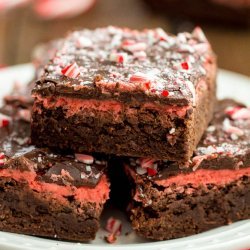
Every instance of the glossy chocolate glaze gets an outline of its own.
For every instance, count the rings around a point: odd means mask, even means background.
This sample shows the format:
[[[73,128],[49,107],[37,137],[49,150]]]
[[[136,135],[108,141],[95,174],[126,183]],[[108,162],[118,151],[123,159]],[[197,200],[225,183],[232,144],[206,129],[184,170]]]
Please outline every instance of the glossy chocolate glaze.
[[[210,46],[204,35],[200,29],[195,29],[193,33],[181,33],[176,36],[166,34],[163,30],[159,29],[140,31],[111,27],[92,30],[83,30],[70,33],[60,45],[55,55],[45,67],[43,76],[36,82],[36,86],[33,90],[33,96],[40,95],[44,97],[53,95],[89,99],[112,99],[124,102],[131,102],[135,99],[141,101],[151,101],[168,104],[183,105],[194,104],[194,90],[202,79],[207,82],[207,72],[208,64],[215,64],[215,58]],[[61,70],[73,63],[77,63],[80,74],[73,78],[63,75]],[[138,81],[130,80],[139,73],[146,79]],[[117,59],[121,52],[123,57],[122,62]],[[126,46],[127,43],[135,44],[135,47],[131,46]]]

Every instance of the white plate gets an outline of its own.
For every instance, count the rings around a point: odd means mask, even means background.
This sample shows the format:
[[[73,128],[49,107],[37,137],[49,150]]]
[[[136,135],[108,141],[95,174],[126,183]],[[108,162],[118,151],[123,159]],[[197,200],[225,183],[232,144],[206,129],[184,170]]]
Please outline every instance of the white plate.
[[[206,232],[201,234],[174,240],[154,242],[147,241],[138,237],[133,232],[126,236],[124,234],[131,231],[129,224],[122,213],[116,210],[106,209],[103,216],[103,224],[110,215],[118,217],[123,220],[123,235],[120,236],[116,244],[110,245],[104,242],[103,236],[107,234],[103,229],[99,230],[96,240],[89,244],[84,244],[58,241],[29,236],[8,233],[0,232],[0,250],[68,250],[92,250],[115,249],[126,250],[130,249],[141,250],[169,250],[167,249],[176,250],[206,250],[210,249],[227,250],[241,250],[250,248],[250,220],[241,221],[236,223]],[[250,90],[250,78],[220,69],[218,80],[218,98],[225,98],[227,97],[236,99],[250,105],[250,100],[249,96]],[[3,96],[11,90],[15,81],[24,84],[31,79],[34,71],[31,65],[27,64],[8,68],[0,71],[0,101]]]

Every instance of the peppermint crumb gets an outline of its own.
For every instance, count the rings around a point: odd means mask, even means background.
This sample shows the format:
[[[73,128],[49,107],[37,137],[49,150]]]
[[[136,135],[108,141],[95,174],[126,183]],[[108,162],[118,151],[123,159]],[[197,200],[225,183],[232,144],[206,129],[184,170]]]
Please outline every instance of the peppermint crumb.
[[[86,165],[86,170],[87,172],[91,172],[91,170],[92,170],[90,165]]]
[[[212,125],[207,128],[207,132],[214,132],[216,128],[214,128],[216,127]]]
[[[169,134],[174,134],[175,132],[175,128],[171,128],[169,132]]]

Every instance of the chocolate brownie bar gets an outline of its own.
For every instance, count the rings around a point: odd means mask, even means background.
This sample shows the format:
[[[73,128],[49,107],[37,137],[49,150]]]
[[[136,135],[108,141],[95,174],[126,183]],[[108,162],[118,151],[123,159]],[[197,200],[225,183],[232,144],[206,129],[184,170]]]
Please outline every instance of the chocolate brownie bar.
[[[188,168],[184,169],[180,169],[177,164],[166,161],[158,161],[142,158],[131,158],[125,164],[126,172],[133,183],[132,194],[133,200],[130,205],[130,218],[132,222],[132,227],[141,235],[147,238],[157,240],[177,238],[199,233],[204,231],[240,220],[246,219],[250,219],[250,109],[231,100],[225,100],[220,102],[215,113],[215,117],[203,137],[197,148]]]
[[[56,154],[49,150],[44,148],[39,149],[34,146],[29,144],[30,140],[30,125],[27,118],[28,109],[17,108],[16,106],[7,105],[0,110],[0,221],[0,230],[10,232],[74,241],[84,242],[94,239],[99,226],[99,219],[105,203],[109,196],[109,182],[106,175],[107,162],[103,159],[89,155],[80,154],[70,155],[62,155]]]
[[[204,1],[196,0],[156,0],[158,1],[150,0],[143,0],[154,12],[159,13],[165,16],[175,18],[181,18],[186,19],[188,18],[196,22],[206,21],[215,23],[217,25],[225,24],[241,26],[246,27],[250,25],[250,0],[202,0]]]
[[[168,35],[161,29],[139,31],[112,27],[93,30],[84,30],[73,32],[66,37],[63,44],[49,64],[45,68],[44,76],[37,81],[33,91],[34,103],[32,121],[32,142],[38,146],[47,146],[53,148],[68,149],[79,152],[85,151],[130,156],[149,156],[159,159],[186,161],[191,157],[196,146],[211,119],[215,100],[216,59],[207,40],[201,30],[197,28],[191,33],[181,33],[176,36]]]

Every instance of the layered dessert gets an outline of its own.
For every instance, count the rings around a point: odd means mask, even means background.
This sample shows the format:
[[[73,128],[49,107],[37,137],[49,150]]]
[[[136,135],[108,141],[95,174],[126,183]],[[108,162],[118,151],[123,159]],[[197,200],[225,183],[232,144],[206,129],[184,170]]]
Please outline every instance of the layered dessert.
[[[165,16],[176,18],[182,18],[186,19],[189,18],[196,22],[204,21],[208,21],[213,22],[217,24],[233,24],[237,25],[246,26],[250,25],[250,0],[202,0],[204,1],[197,0],[156,0],[158,1],[151,0],[144,0],[152,9],[152,10]]]
[[[70,33],[64,40],[51,60],[44,68],[44,74],[36,83],[33,92],[34,101],[32,120],[32,140],[35,145],[80,152],[88,151],[127,156],[142,157],[148,156],[159,159],[166,159],[185,162],[191,157],[212,116],[215,98],[216,59],[208,41],[202,31],[198,27],[191,33],[181,33],[176,36],[168,35],[161,29],[147,30],[141,31],[111,27],[92,30],[83,30]]]
[[[168,161],[158,161],[148,158],[130,158],[124,162],[126,172],[133,184],[132,191],[132,201],[129,206],[130,216],[133,229],[138,232],[141,236],[151,239],[158,240],[177,238],[195,234],[217,227],[241,220],[246,219],[250,219],[250,109],[241,104],[235,102],[230,99],[219,102],[212,122],[200,142],[187,168],[180,168],[178,164]]]
[[[109,196],[109,182],[106,175],[107,161],[100,156],[95,156],[83,154],[65,155],[56,154],[45,148],[37,148],[30,144],[30,136],[29,109],[25,109],[14,105],[7,105],[0,109],[0,221],[0,230],[10,232],[67,240],[73,241],[84,242],[94,239],[99,226],[99,219],[105,203]]]

